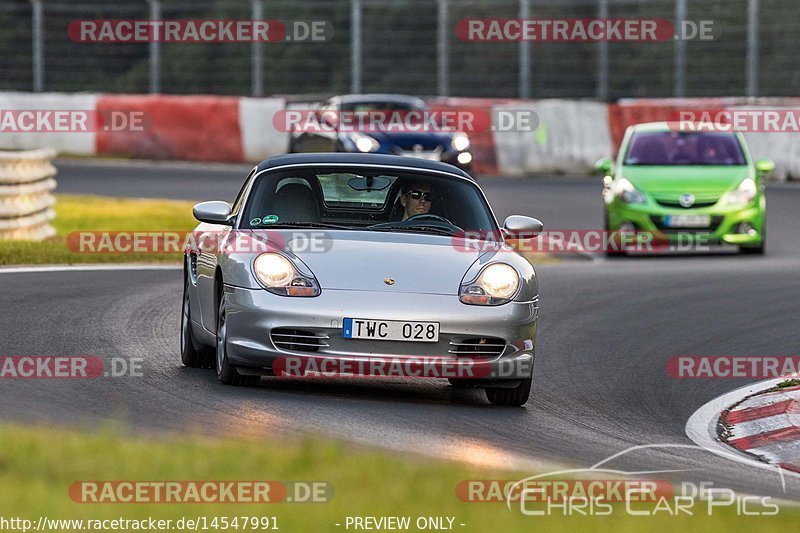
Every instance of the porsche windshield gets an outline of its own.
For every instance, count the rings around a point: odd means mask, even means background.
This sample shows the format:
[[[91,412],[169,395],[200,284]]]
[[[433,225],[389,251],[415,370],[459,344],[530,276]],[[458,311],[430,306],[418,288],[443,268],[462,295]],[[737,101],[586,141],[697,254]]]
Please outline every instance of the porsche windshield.
[[[373,169],[358,169],[348,168],[345,172],[341,169],[298,169],[267,173],[256,179],[245,205],[239,227],[247,229],[266,229],[284,226],[332,227],[344,229],[376,229],[404,231],[417,231],[421,228],[438,229],[455,233],[459,230],[498,232],[494,217],[479,188],[472,181],[455,177],[445,177],[424,173],[387,172]]]
[[[628,165],[648,165],[652,166],[675,165],[719,165],[724,166],[745,165],[745,159],[740,145],[736,136],[730,133],[687,132],[668,131],[640,132],[633,135],[623,164]]]

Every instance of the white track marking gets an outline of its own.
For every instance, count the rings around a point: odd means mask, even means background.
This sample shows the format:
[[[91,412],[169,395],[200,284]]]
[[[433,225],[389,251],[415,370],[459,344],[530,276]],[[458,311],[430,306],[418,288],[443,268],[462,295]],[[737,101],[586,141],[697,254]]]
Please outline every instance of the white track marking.
[[[13,267],[0,267],[0,274],[17,273],[58,272],[81,271],[133,271],[140,270],[144,271],[149,270],[178,270],[182,268],[181,264],[173,265],[143,265],[121,264],[100,264],[98,265],[57,265],[35,266]]]

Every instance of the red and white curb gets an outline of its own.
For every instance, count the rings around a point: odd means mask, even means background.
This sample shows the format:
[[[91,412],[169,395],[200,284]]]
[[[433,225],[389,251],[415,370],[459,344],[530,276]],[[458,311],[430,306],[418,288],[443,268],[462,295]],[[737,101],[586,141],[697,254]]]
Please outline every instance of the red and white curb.
[[[720,422],[724,425],[723,442],[736,449],[760,458],[766,462],[779,465],[785,469],[800,473],[800,386],[792,386],[777,391],[762,393],[747,399],[720,414]]]
[[[784,377],[751,384],[715,398],[696,411],[687,422],[685,429],[687,436],[698,445],[715,454],[756,467],[778,470],[783,474],[788,473],[800,474],[800,386],[794,386],[772,391],[768,391],[789,378]]]

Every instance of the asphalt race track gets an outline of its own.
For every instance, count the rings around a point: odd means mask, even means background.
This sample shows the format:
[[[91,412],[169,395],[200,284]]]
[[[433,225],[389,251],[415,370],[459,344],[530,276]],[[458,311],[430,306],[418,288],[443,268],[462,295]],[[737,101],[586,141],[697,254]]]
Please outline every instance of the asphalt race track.
[[[137,431],[195,431],[224,434],[270,435],[295,430],[325,433],[357,442],[495,464],[520,458],[546,468],[545,462],[584,468],[630,447],[645,444],[693,444],[684,433],[685,422],[697,408],[720,394],[746,384],[747,380],[678,380],[666,375],[665,360],[674,355],[800,355],[800,216],[800,185],[768,186],[768,244],[766,257],[722,255],[632,258],[578,262],[539,267],[542,306],[533,397],[524,409],[491,407],[477,390],[457,394],[443,381],[395,380],[390,384],[367,379],[339,381],[264,379],[256,390],[220,386],[213,371],[186,369],[180,364],[179,341],[181,270],[16,272],[0,274],[5,311],[0,320],[7,355],[87,355],[144,359],[143,377],[85,380],[7,380],[0,394],[0,418],[95,427],[120,420]],[[248,167],[218,165],[211,167],[69,161],[59,164],[59,192],[229,200],[237,193]],[[486,178],[479,180],[500,219],[514,212],[539,217],[549,229],[601,229],[600,180],[556,178]],[[649,448],[630,452],[612,464],[627,471],[688,470],[654,478],[708,481],[745,492],[784,495],[777,473],[743,465],[696,448]],[[786,497],[800,497],[800,477],[786,476]]]

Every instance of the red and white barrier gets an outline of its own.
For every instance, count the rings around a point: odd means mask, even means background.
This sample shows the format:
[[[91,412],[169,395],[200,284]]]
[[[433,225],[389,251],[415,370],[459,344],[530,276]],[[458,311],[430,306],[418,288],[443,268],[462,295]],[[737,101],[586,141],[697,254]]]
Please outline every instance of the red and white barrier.
[[[144,115],[143,127],[141,131],[126,129],[119,131],[102,131],[97,134],[96,154],[126,156],[151,159],[236,162],[245,161],[244,156],[239,116],[240,97],[195,96],[103,95],[97,99],[97,110],[106,115],[115,112],[141,111]]]
[[[51,146],[59,152],[81,155],[106,155],[152,159],[237,162],[254,162],[287,152],[290,134],[275,128],[272,118],[288,104],[283,98],[158,95],[112,95],[45,93],[39,94],[0,92],[0,110],[83,110],[107,117],[111,113],[141,112],[144,116],[143,130],[100,128],[96,131],[48,132],[23,132],[0,129],[0,149],[31,149]],[[535,130],[490,128],[471,134],[475,174],[519,176],[541,173],[584,174],[591,171],[596,160],[615,153],[625,129],[634,123],[676,119],[680,111],[689,109],[716,110],[752,109],[756,106],[800,109],[800,99],[677,99],[623,100],[614,104],[574,100],[532,100],[457,98],[437,98],[430,101],[433,110],[447,110],[495,116],[502,111],[534,113],[539,122]],[[800,178],[800,132],[746,133],[754,159],[769,158],[777,164],[773,177],[780,180]]]
[[[720,420],[727,427],[726,443],[734,448],[759,457],[767,462],[800,473],[800,385],[752,396],[721,415]]]

